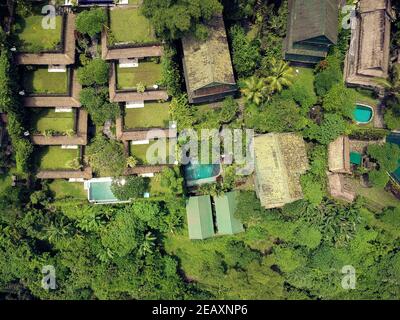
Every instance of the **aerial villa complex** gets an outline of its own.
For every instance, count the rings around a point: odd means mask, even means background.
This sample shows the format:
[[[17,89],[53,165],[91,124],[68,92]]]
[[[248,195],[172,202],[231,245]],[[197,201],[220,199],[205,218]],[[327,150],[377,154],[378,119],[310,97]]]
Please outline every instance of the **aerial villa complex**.
[[[74,67],[75,61],[75,15],[71,13],[61,15],[56,17],[56,29],[48,32],[55,38],[47,43],[50,45],[37,48],[25,39],[40,25],[42,16],[32,16],[26,19],[26,27],[18,36],[21,44],[16,55],[16,62],[20,67],[24,90],[19,93],[23,96],[23,106],[29,109],[31,124],[29,135],[34,146],[37,157],[34,164],[38,166],[37,178],[48,179],[60,178],[75,179],[92,178],[91,168],[83,166],[83,146],[87,145],[88,112],[80,108],[79,95],[81,87],[77,79]]]
[[[0,300],[152,300],[152,315],[186,316],[193,312],[186,307],[164,305],[165,300],[196,301],[198,308],[207,300],[389,300],[400,299],[400,0],[0,0],[0,266]],[[197,314],[246,315],[252,312],[252,304],[206,304]]]

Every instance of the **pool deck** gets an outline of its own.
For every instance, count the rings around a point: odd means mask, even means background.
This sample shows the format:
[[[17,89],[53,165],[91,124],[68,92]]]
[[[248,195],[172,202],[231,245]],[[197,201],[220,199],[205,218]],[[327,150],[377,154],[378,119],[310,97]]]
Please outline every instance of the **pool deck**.
[[[119,200],[115,198],[113,199],[107,199],[103,200],[91,199],[90,188],[90,184],[93,183],[112,182],[113,179],[110,177],[103,177],[99,178],[93,178],[84,182],[84,189],[87,190],[87,194],[88,200],[90,203],[97,204],[112,204],[127,203],[131,202],[130,200],[124,201]]]

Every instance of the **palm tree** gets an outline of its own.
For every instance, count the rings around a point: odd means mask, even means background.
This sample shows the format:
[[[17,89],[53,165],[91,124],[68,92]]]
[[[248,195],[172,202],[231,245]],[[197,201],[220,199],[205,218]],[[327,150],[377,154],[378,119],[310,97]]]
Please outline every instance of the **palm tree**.
[[[156,240],[156,237],[153,236],[151,232],[147,232],[144,238],[144,240],[140,247],[139,248],[138,252],[140,256],[143,256],[149,253],[152,253],[155,245],[154,241]]]
[[[264,81],[254,76],[252,76],[243,82],[243,87],[242,85],[241,91],[245,98],[246,102],[251,104],[260,105],[264,97],[264,95],[266,87]]]
[[[291,85],[294,77],[294,70],[290,67],[288,63],[282,60],[278,61],[274,59],[271,61],[270,74],[266,79],[266,81],[270,87],[271,93],[276,92],[282,92],[283,87],[287,87]]]

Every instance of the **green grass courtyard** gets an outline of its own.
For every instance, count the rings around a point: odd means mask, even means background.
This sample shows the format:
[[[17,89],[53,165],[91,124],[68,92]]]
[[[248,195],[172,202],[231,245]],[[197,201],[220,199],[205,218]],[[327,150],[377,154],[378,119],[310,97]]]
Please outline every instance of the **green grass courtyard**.
[[[38,108],[30,110],[31,128],[34,132],[43,133],[47,130],[51,130],[55,132],[61,133],[65,133],[69,131],[74,129],[75,117],[75,109],[71,112],[55,112],[55,109],[51,108]]]
[[[30,94],[66,94],[68,91],[68,72],[48,72],[47,66],[43,67],[39,67],[32,70],[25,70],[23,78],[23,84],[26,91]]]
[[[47,21],[45,16],[39,15],[32,15],[25,18],[18,18],[16,26],[17,30],[16,31],[18,38],[20,42],[20,50],[24,52],[31,52],[36,53],[46,51],[56,50],[61,42],[62,30],[62,16],[56,16],[56,29],[44,29],[42,25],[43,20],[45,26]]]
[[[137,8],[115,8],[110,11],[110,28],[113,38],[113,43],[141,43],[145,44],[157,41],[153,30],[149,21],[144,16],[140,14],[140,10]]]
[[[61,146],[46,146],[42,147],[36,147],[34,152],[35,162],[36,167],[42,170],[70,170],[75,169],[71,166],[71,162],[79,157],[79,149],[62,149]]]
[[[162,69],[161,64],[150,61],[145,61],[141,60],[143,61],[139,61],[139,67],[135,68],[121,68],[117,65],[116,69],[117,79],[117,89],[132,89],[136,88],[139,83],[143,84],[146,87],[150,87],[160,82],[162,78]]]
[[[138,165],[146,165],[150,163],[147,159],[147,152],[150,147],[154,144],[160,141],[161,140],[154,140],[149,143],[150,144],[146,144],[134,145],[130,144],[130,155],[135,157],[138,161]],[[159,163],[156,164],[165,164],[163,160],[162,159],[162,155],[161,151],[159,152],[153,152],[155,153],[150,152],[149,156],[158,158],[159,162]],[[169,140],[167,139],[165,145],[166,159],[168,162],[169,144]]]
[[[169,103],[145,103],[145,107],[141,108],[125,109],[124,124],[126,129],[145,128],[164,128],[168,127],[169,117]]]

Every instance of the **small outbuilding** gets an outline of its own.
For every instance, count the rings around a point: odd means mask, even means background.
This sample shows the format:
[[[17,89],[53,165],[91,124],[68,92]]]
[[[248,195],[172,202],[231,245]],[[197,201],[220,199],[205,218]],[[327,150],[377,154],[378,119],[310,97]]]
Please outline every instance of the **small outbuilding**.
[[[201,240],[209,238],[214,236],[214,229],[212,213],[211,200],[210,195],[200,196],[190,197],[187,203],[186,207],[189,236],[190,239],[197,239]]]
[[[199,103],[212,102],[234,94],[237,90],[226,33],[224,21],[221,13],[213,17],[207,24],[208,32],[208,36],[206,40],[202,41],[197,39],[193,36],[187,36],[182,39],[183,50],[184,54],[183,63],[188,97],[190,103]]]
[[[214,198],[216,215],[216,219],[218,234],[224,235],[229,234],[234,234],[239,233],[244,231],[243,225],[234,215],[236,210],[237,202],[236,196],[237,196],[236,192],[230,192]]]

